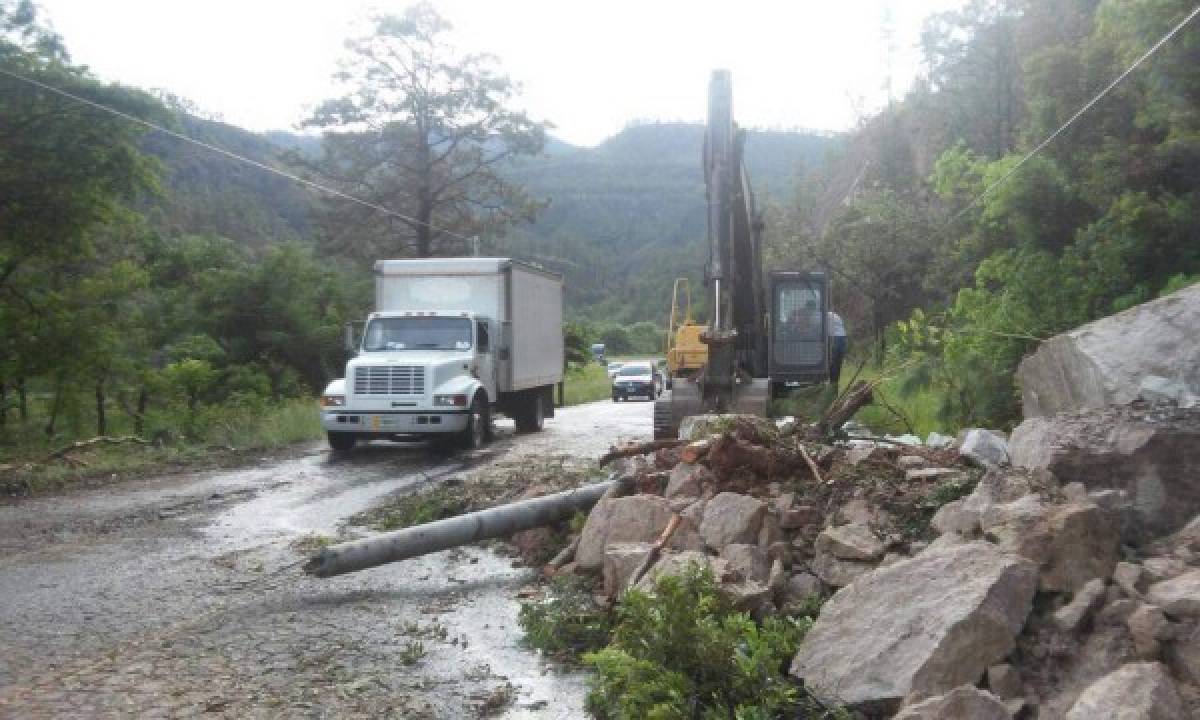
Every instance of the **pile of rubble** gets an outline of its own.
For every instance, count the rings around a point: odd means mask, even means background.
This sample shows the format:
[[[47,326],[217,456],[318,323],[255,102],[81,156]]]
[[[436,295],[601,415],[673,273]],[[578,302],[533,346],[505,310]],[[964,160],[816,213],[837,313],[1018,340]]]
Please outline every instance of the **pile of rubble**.
[[[789,669],[811,694],[829,705],[844,705],[862,717],[924,720],[1033,718],[1171,720],[1200,717],[1200,415],[1194,366],[1165,393],[1124,361],[1122,373],[1144,391],[1104,407],[1060,407],[1068,394],[1056,391],[1056,414],[1034,413],[1008,437],[975,429],[944,448],[870,442],[827,444],[803,441],[795,430],[740,416],[708,416],[684,428],[687,444],[621,461],[630,494],[605,496],[591,512],[568,561],[551,566],[554,572],[600,572],[607,599],[692,563],[706,564],[741,608],[757,616],[790,611],[827,597]],[[1042,374],[1055,362],[1087,356],[1058,342],[1047,344],[1056,357],[1030,363]],[[1087,375],[1119,396],[1103,371],[1073,369]],[[1151,307],[1149,321],[1179,319],[1161,307]],[[1025,394],[1037,393],[1037,377],[1022,377]],[[1078,337],[1094,338],[1102,327],[1077,330]],[[1200,354],[1180,348],[1185,364]]]

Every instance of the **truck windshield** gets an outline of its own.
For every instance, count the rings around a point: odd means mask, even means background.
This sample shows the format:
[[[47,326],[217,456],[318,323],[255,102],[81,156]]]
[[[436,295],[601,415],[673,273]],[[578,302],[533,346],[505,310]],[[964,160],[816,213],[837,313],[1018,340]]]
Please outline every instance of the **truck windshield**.
[[[398,318],[379,318],[371,320],[365,330],[364,351],[421,350],[433,349],[444,350],[469,350],[472,346],[471,321],[467,318],[423,317],[402,317]]]

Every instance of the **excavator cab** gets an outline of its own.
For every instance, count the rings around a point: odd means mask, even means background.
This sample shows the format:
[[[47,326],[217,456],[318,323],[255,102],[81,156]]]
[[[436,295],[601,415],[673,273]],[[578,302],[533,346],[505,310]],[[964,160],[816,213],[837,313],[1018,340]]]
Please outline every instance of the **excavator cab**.
[[[786,388],[826,382],[829,371],[828,311],[828,278],[824,272],[775,271],[770,274],[769,291],[770,295],[768,365],[772,397],[779,397],[786,392]]]

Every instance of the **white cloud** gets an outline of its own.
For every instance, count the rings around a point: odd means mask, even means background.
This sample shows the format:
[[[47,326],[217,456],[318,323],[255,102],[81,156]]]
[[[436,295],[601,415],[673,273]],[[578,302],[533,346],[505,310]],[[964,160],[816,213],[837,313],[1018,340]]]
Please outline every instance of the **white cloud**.
[[[435,5],[455,25],[456,43],[463,49],[497,54],[510,75],[524,85],[524,106],[536,116],[556,123],[559,137],[585,145],[598,142],[635,118],[701,120],[709,70],[720,66],[733,69],[738,120],[745,125],[843,129],[854,123],[856,108],[871,110],[881,105],[889,55],[896,94],[902,92],[917,69],[916,43],[923,16],[963,4],[961,0],[742,0],[736,3],[701,0],[592,0],[435,0]],[[368,11],[401,12],[407,3],[360,0],[40,0],[42,6],[77,61],[90,65],[103,78],[146,87],[164,87],[222,115],[230,122],[256,130],[293,128],[311,106],[336,92],[330,79],[345,38],[363,33]],[[883,19],[891,12],[894,52],[888,53],[883,37]]]

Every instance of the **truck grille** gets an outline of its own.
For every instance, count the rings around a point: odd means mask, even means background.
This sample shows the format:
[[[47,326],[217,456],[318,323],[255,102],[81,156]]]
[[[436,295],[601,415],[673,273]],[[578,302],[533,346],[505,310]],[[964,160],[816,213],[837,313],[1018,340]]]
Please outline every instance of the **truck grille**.
[[[388,366],[362,366],[355,368],[354,383],[354,395],[423,395],[425,391],[425,368],[421,366],[406,366],[390,365]]]

